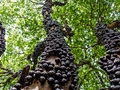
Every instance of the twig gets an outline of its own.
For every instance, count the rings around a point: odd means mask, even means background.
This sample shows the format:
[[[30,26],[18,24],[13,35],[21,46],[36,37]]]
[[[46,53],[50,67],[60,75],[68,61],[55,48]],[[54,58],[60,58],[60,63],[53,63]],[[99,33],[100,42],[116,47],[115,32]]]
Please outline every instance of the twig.
[[[0,74],[5,74],[9,72],[7,72],[0,72]]]
[[[62,6],[66,5],[67,1],[65,0],[64,1],[63,3],[61,2],[56,1],[52,3],[53,7],[55,5]]]
[[[90,64],[90,61],[85,60],[83,61],[78,64],[77,63],[77,68],[86,64]]]
[[[83,79],[81,81],[79,85],[79,89],[80,87],[84,81],[85,79],[89,74],[89,73],[93,71],[93,70],[94,69],[90,70],[85,74]]]
[[[4,84],[5,87],[6,83],[9,83],[11,80],[12,79],[17,77],[18,76],[18,72],[14,73],[4,82],[1,82],[0,84]]]
[[[89,48],[84,47],[80,46],[82,47],[78,46],[73,46],[75,47],[70,46],[70,48],[77,48],[88,49],[91,47],[94,47],[100,44],[97,43],[95,44],[88,47]]]
[[[21,83],[21,80],[23,80],[24,77],[27,75],[30,68],[30,65],[28,65],[23,68],[22,73],[20,74],[19,71],[14,73],[13,71],[10,70],[2,67],[0,69],[2,70],[5,70],[3,72],[0,72],[0,75],[2,75],[3,76],[4,75],[4,76],[9,76],[5,82],[0,82],[0,84],[3,84],[6,85],[6,83],[9,83],[12,79],[14,79],[20,75],[20,77],[19,79],[18,82],[20,82]],[[22,79],[21,79],[22,78]]]
[[[41,3],[35,2],[31,0],[29,0],[30,2],[41,5],[44,5],[44,3]]]
[[[92,2],[90,0],[90,5],[91,9],[90,14],[90,28],[94,30],[93,23],[92,24],[93,13],[93,9]]]
[[[104,83],[98,71],[93,72],[95,73],[95,74],[99,79],[102,85]]]
[[[7,71],[6,73],[12,74],[14,73],[10,70],[2,67],[0,69]]]

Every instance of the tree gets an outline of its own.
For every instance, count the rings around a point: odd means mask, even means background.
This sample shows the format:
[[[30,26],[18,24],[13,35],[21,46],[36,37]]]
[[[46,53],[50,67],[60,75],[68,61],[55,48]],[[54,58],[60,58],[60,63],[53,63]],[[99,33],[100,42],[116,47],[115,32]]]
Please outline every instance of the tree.
[[[92,90],[109,87],[109,80],[107,74],[99,67],[98,62],[99,58],[103,55],[105,55],[105,50],[102,46],[96,45],[96,40],[95,33],[94,29],[97,21],[100,19],[105,22],[108,23],[116,19],[119,19],[119,10],[120,4],[119,0],[113,1],[96,1],[92,0],[88,1],[83,1],[69,0],[65,6],[61,7],[55,6],[53,10],[55,11],[52,15],[54,19],[59,20],[62,26],[66,21],[69,24],[72,29],[73,33],[74,31],[74,36],[71,37],[71,44],[68,38],[66,38],[67,43],[70,45],[71,50],[75,57],[75,63],[80,65],[78,70],[79,74],[79,81],[80,89],[87,90]],[[0,12],[1,20],[3,24],[7,31],[6,42],[7,42],[6,49],[5,53],[3,54],[1,58],[1,62],[4,68],[5,69],[1,69],[1,72],[5,72],[1,74],[1,87],[2,89],[4,84],[6,89],[13,85],[16,80],[17,79],[10,79],[12,82],[5,83],[7,82],[4,81],[9,80],[9,79],[13,73],[14,72],[18,72],[18,70],[22,70],[23,67],[28,63],[32,65],[32,64],[28,59],[27,61],[27,56],[32,53],[34,48],[38,42],[43,41],[41,40],[45,37],[45,33],[43,29],[44,29],[42,23],[43,20],[41,14],[41,5],[36,3],[34,3],[30,1],[26,1],[22,0],[24,1],[2,1],[1,4],[1,8]],[[6,68],[10,68],[11,71],[7,72],[6,73]]]

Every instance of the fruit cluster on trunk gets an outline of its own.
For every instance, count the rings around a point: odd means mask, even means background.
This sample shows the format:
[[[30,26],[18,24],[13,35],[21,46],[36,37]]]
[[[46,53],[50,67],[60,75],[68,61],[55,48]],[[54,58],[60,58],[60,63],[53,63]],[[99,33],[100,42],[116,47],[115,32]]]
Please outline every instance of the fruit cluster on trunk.
[[[2,55],[5,50],[5,31],[4,26],[3,28],[1,21],[0,23],[0,57]]]
[[[103,43],[106,50],[106,56],[101,57],[99,63],[102,69],[106,71],[106,72],[109,76],[111,87],[110,85],[110,90],[120,90],[120,32],[118,30],[114,29],[108,29],[106,25],[103,23],[101,22],[97,24],[96,29],[96,35],[100,43],[101,42]]]
[[[46,0],[45,4],[43,5],[42,14],[44,19],[43,24],[44,24],[47,35],[47,38],[43,41],[37,45],[32,55],[33,59],[33,63],[35,61],[36,64],[36,60],[41,53],[41,61],[38,62],[38,68],[34,69],[36,70],[31,70],[25,78],[24,80],[24,84],[16,83],[11,90],[34,90],[32,87],[38,88],[36,90],[77,90],[78,88],[78,83],[77,68],[75,64],[74,63],[74,58],[71,52],[70,51],[69,47],[66,43],[63,36],[63,32],[61,28],[61,27],[57,21],[53,20],[51,16],[50,15],[52,7],[52,1],[50,0]]]

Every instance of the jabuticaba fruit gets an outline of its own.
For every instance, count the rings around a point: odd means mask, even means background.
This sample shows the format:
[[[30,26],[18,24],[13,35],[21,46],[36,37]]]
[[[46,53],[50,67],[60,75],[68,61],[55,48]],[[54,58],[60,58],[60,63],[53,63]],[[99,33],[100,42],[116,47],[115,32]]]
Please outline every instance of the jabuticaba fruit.
[[[66,88],[70,88],[70,90],[77,90],[78,85],[77,81],[78,83],[77,69],[75,64],[74,63],[74,58],[71,52],[70,51],[69,47],[65,41],[63,34],[63,33],[62,29],[60,25],[57,21],[51,19],[53,18],[50,15],[51,8],[51,4],[50,4],[49,0],[46,0],[46,2],[43,6],[42,12],[44,25],[47,35],[47,37],[35,47],[34,51],[32,55],[32,58],[33,62],[38,64],[38,66],[35,70],[31,70],[25,78],[25,83],[24,87],[32,84],[33,80],[40,80],[38,81],[42,84],[39,84],[44,86],[46,83],[46,82],[51,86],[52,90],[60,90],[64,89],[63,86],[65,85],[68,87]],[[41,55],[41,61],[40,59],[37,63],[37,60],[40,55]],[[67,86],[68,83],[70,83],[68,86]]]
[[[6,43],[5,45],[5,31],[4,26],[3,28],[1,21],[0,24],[0,56],[4,53],[6,48],[5,47]]]
[[[110,80],[111,87],[110,85],[110,90],[120,90],[120,56],[119,58],[120,54],[120,49],[119,45],[120,41],[120,32],[118,30],[114,30],[112,27],[112,29],[107,27],[106,24],[102,23],[98,23],[96,29],[96,35],[99,41],[103,43],[106,50],[106,54],[107,52],[106,56],[100,58],[99,63],[101,68],[106,71],[106,72],[109,76]]]

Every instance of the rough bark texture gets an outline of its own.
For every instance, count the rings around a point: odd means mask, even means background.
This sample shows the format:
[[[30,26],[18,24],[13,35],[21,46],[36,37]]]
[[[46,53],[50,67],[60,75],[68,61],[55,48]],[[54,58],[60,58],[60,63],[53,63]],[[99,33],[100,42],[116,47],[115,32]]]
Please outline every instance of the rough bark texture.
[[[77,70],[76,66],[73,61],[74,61],[74,58],[69,48],[64,39],[63,34],[61,27],[57,21],[53,20],[50,14],[52,10],[52,5],[55,5],[56,3],[52,3],[52,0],[46,0],[45,4],[43,5],[42,14],[44,19],[43,24],[44,24],[47,35],[47,38],[39,44],[36,47],[32,55],[33,61],[36,65],[38,56],[42,53],[40,62],[38,62],[38,68],[34,69],[29,72],[27,76],[25,76],[24,83],[16,83],[11,90],[78,90],[78,81]],[[57,3],[59,5],[61,5],[61,3]]]
[[[106,72],[109,76],[110,82],[111,85],[109,90],[120,90],[120,32],[117,31],[119,30],[115,30],[113,26],[112,28],[109,27],[105,24],[101,22],[97,24],[96,31],[96,35],[98,39],[98,41],[102,43],[102,45],[103,43],[106,50],[106,56],[100,58],[100,59],[99,63],[102,69],[106,71]]]

